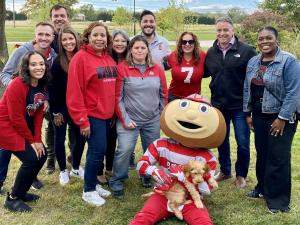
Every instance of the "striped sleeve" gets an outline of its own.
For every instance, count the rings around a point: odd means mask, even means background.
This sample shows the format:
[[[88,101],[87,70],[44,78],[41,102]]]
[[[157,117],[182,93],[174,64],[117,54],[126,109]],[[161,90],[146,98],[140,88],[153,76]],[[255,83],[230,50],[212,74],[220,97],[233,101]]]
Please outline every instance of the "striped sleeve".
[[[137,165],[137,171],[142,175],[152,175],[153,170],[157,168],[155,165],[159,160],[159,153],[157,147],[157,141],[156,141],[149,145],[149,146],[144,154],[139,161]]]

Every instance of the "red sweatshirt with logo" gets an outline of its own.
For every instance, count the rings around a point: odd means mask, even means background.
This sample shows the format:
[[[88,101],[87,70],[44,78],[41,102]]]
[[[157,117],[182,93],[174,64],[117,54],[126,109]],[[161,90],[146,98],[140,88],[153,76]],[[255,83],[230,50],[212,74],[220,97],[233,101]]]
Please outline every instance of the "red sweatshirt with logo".
[[[41,132],[43,117],[43,102],[45,98],[42,93],[43,98],[38,99],[38,95],[34,97],[34,101],[31,105],[27,105],[27,100],[28,94],[30,87],[26,84],[23,81],[20,77],[16,77],[8,86],[2,97],[0,101],[0,147],[6,150],[15,151],[25,151],[25,141],[29,142],[30,144],[36,142],[41,143]],[[27,123],[26,118],[27,113],[30,113],[30,116],[33,117],[33,131],[32,133]]]
[[[100,119],[108,119],[112,117],[114,113],[115,107],[114,101],[115,97],[115,88],[117,72],[116,64],[112,58],[106,52],[101,55],[97,55],[94,50],[90,45],[84,45],[81,50],[77,52],[70,62],[68,72],[67,94],[66,99],[69,113],[74,122],[81,128],[85,128],[90,126],[88,116]]]

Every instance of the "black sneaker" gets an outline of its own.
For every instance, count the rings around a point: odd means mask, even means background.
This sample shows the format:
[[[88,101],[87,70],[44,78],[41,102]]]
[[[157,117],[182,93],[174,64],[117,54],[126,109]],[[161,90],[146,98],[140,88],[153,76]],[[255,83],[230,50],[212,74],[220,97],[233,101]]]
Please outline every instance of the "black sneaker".
[[[142,176],[144,177],[141,177],[142,186],[146,188],[152,188],[153,186],[153,184],[151,180],[151,177],[147,176]]]
[[[40,199],[40,196],[34,194],[28,193],[26,193],[24,197],[21,198],[22,201],[27,202],[34,202]]]
[[[269,208],[268,206],[268,212],[272,214],[276,214],[280,212],[284,213],[288,213],[290,211],[290,207],[285,208],[281,209]]]
[[[256,190],[253,190],[249,192],[246,194],[246,197],[250,198],[255,199],[263,198],[263,194]]]
[[[269,208],[268,207],[268,211],[269,213],[274,215],[275,214],[279,213],[281,211],[279,209]]]
[[[9,211],[16,212],[30,212],[32,211],[31,207],[30,207],[20,199],[17,198],[15,199],[10,198],[9,193],[8,194],[4,203],[4,208],[8,209]]]
[[[122,200],[124,197],[124,190],[120,190],[118,191],[113,191],[113,196],[117,199]]]
[[[36,178],[35,179],[32,184],[31,187],[31,188],[35,190],[39,190],[44,186],[43,183]]]
[[[55,172],[55,160],[53,159],[49,159],[48,157],[46,169],[46,174],[49,175]]]

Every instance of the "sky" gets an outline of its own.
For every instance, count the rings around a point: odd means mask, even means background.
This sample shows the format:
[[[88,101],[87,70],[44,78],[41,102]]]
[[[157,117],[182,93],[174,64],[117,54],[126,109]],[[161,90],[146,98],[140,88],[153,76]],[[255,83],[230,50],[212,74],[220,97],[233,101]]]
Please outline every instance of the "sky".
[[[233,7],[238,7],[250,12],[255,10],[257,3],[262,0],[222,0],[224,1],[216,0],[176,0],[184,3],[185,7],[186,7],[193,11],[201,12],[205,13],[206,12],[223,12]],[[134,1],[135,1],[135,5],[136,11],[142,11],[143,9],[147,9],[155,11],[168,6],[169,2],[168,0],[84,0],[80,0],[78,7],[83,4],[93,4],[94,8],[97,9],[101,8],[108,9],[114,9],[121,6],[128,8],[133,9]],[[24,4],[26,0],[14,0],[15,6],[16,11],[19,11]],[[6,5],[8,9],[13,10],[13,0],[6,0]]]

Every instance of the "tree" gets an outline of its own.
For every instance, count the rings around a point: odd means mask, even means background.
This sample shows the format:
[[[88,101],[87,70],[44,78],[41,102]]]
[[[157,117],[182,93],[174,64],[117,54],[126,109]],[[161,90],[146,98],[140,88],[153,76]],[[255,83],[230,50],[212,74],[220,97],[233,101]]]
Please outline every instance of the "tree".
[[[44,21],[48,19],[49,17],[49,12],[52,6],[56,4],[61,4],[65,6],[71,11],[73,5],[79,2],[78,0],[26,0],[24,7],[21,10],[21,12],[25,13],[29,18],[34,19],[40,21]]]
[[[238,7],[233,7],[228,10],[227,15],[232,19],[233,23],[239,23],[244,20],[247,15],[245,11]]]
[[[132,20],[132,13],[125,8],[123,7],[118,7],[115,12],[112,18],[112,21],[116,23],[117,25],[121,26],[125,24],[130,23]]]
[[[15,19],[18,20],[26,20],[27,18],[25,14],[23,13],[15,13]],[[6,10],[6,20],[13,20],[13,11],[9,10]]]
[[[278,30],[279,34],[279,39],[280,47],[284,50],[296,55],[299,59],[300,55],[300,35],[294,32],[293,31],[293,25],[288,19],[283,16],[269,12],[256,12],[249,16],[245,18],[245,19],[240,25],[237,29],[238,36],[243,40],[256,47],[257,39],[257,31],[262,28],[266,26],[273,26]]]
[[[178,35],[183,30],[184,20],[184,13],[185,15],[184,9],[175,5],[171,5],[166,8],[160,9],[157,14],[156,16],[157,18],[157,25],[159,29],[163,32],[167,30],[169,30],[173,31]]]
[[[290,22],[294,24],[297,31],[299,32],[300,30],[300,0],[264,0],[260,5],[261,8],[272,12],[277,14],[286,16],[289,20]]]
[[[8,52],[6,40],[5,29],[6,8],[6,6],[5,1],[0,1],[0,70],[1,72],[8,58]],[[1,96],[4,89],[1,82],[0,87],[0,96]]]
[[[111,21],[112,21],[112,18],[114,13],[111,9],[110,11],[101,9],[97,11],[96,14],[96,20]]]
[[[93,5],[91,4],[85,4],[83,5],[77,10],[81,13],[85,15],[86,20],[91,21],[97,20],[96,19],[96,12]]]

